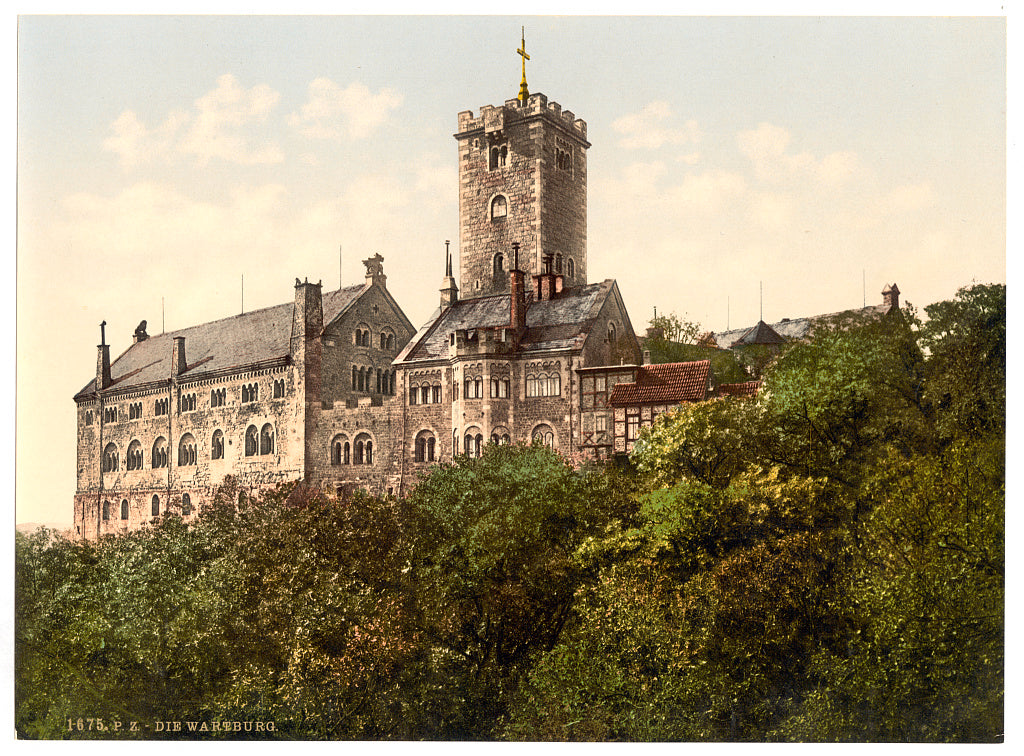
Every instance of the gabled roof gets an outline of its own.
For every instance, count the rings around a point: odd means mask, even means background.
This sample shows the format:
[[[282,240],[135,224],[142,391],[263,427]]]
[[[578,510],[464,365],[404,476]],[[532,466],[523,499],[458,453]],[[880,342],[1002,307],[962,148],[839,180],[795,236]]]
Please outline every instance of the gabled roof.
[[[609,403],[613,406],[658,405],[669,405],[703,400],[707,394],[710,370],[710,359],[695,362],[673,363],[645,365],[638,368],[635,382],[615,384]]]
[[[564,349],[581,349],[603,305],[613,290],[615,282],[610,280],[562,291],[552,300],[527,302],[526,328],[520,339],[520,350],[525,353]],[[449,334],[456,331],[495,328],[510,326],[510,295],[504,294],[457,301],[447,309],[437,311],[394,361],[397,364],[448,357]]]
[[[132,345],[111,364],[112,383],[108,389],[131,389],[164,381],[171,377],[172,339],[180,336],[185,338],[186,371],[181,375],[185,378],[194,378],[223,371],[240,370],[244,367],[286,360],[289,355],[294,303],[290,302],[154,336]],[[322,294],[324,324],[330,323],[353,303],[365,289],[365,285],[357,285]],[[95,392],[95,377],[74,397],[78,399]]]
[[[744,397],[755,396],[763,383],[759,380],[741,383],[725,384],[719,384],[716,388],[716,392],[721,395],[728,396],[735,396]]]
[[[783,344],[786,340],[763,321],[759,321],[756,325],[747,330],[741,337],[734,342],[733,346],[770,345]]]

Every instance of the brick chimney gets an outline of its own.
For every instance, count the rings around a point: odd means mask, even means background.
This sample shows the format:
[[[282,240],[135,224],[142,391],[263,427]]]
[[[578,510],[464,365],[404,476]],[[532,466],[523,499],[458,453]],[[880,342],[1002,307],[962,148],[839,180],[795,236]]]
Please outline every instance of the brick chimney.
[[[546,301],[552,299],[557,292],[561,290],[560,281],[556,283],[556,276],[552,271],[554,255],[546,252],[543,256],[543,272],[533,276],[534,282],[535,297],[537,301]]]
[[[105,328],[106,322],[104,321],[100,324],[101,330],[101,343],[98,348],[96,379],[96,387],[98,391],[107,388],[111,383],[111,376],[109,346],[105,342]]]
[[[883,305],[887,305],[894,309],[899,309],[899,296],[900,292],[895,282],[891,286],[887,285],[882,291],[883,301]]]
[[[520,246],[518,242],[513,242],[513,258],[510,273],[510,325],[517,333],[525,329],[526,316],[525,275],[523,271],[519,269],[519,252]]]
[[[177,376],[185,372],[187,368],[185,349],[185,337],[181,336],[173,337],[171,363],[171,372],[172,376]]]

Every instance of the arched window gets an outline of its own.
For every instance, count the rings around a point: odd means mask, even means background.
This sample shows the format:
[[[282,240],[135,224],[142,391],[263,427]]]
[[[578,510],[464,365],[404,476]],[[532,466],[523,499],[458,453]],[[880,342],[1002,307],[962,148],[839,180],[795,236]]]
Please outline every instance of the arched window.
[[[181,506],[183,515],[186,516],[190,515],[192,511],[192,506],[190,496],[188,493],[183,493],[182,496]]]
[[[352,369],[351,390],[357,390],[357,367],[353,364]]]
[[[388,334],[387,338],[386,349],[390,350],[394,350],[395,346],[395,336],[392,334]]]
[[[165,438],[160,435],[154,443],[152,451],[152,466],[154,469],[168,467],[168,455],[167,442]]]
[[[436,442],[434,434],[428,430],[423,430],[417,436],[415,440],[415,462],[433,462],[435,458]]]
[[[109,501],[104,501],[103,506],[102,519],[106,521],[110,519],[110,505]]]
[[[510,440],[509,431],[505,428],[500,426],[493,429],[490,441],[497,445],[507,445]]]
[[[373,443],[369,435],[365,433],[361,433],[355,438],[354,447],[354,464],[373,464]]]
[[[376,393],[381,393],[382,387],[382,372],[378,367],[375,371],[375,389]]]
[[[121,503],[120,514],[121,520],[128,520],[129,514],[129,507],[128,500],[124,499]]]
[[[109,443],[104,450],[102,460],[102,468],[103,472],[116,472],[119,466],[118,449],[114,443]]]
[[[332,466],[338,466],[344,464],[348,464],[348,443],[347,438],[342,434],[338,434],[332,440],[330,453]]]
[[[609,322],[607,331],[608,335],[608,342],[611,347],[615,346],[617,339],[616,325],[612,322]]]
[[[346,440],[343,444],[342,457],[342,464],[347,465],[351,463],[351,450],[350,443]]]
[[[440,384],[436,384],[431,387],[432,402],[438,404],[442,402],[442,389]]]
[[[493,263],[493,276],[501,276],[505,273],[504,266],[504,259],[501,253],[494,254]]]
[[[478,428],[473,427],[467,430],[464,440],[465,444],[465,454],[470,457],[479,457],[482,451],[483,445],[483,437]]]
[[[260,434],[260,454],[272,454],[274,451],[274,430],[272,425],[268,423],[262,427]]]
[[[497,195],[491,202],[491,221],[504,219],[507,215],[507,201],[505,197],[501,195]]]
[[[250,425],[246,430],[245,435],[245,440],[244,444],[246,457],[255,456],[258,452],[258,430],[254,425]]]
[[[126,455],[126,470],[141,470],[143,467],[143,452],[141,444],[138,440],[133,440],[129,446]]]
[[[194,437],[190,433],[186,433],[181,439],[179,443],[178,456],[178,467],[191,466],[196,465],[197,457],[196,453],[197,449]]]
[[[151,516],[156,517],[160,515],[160,500],[158,495],[154,494],[151,501]]]
[[[540,443],[552,449],[556,448],[555,438],[552,428],[546,424],[539,424],[533,431],[532,438],[535,443]]]
[[[214,433],[211,440],[211,459],[216,460],[224,459],[224,435],[222,431],[218,429]]]
[[[380,346],[378,347],[382,350],[386,350],[387,340],[387,334],[381,331],[379,338]]]
[[[567,261],[567,267],[566,272],[569,279],[573,278],[575,274],[575,266],[574,261],[571,257]]]
[[[555,274],[562,274],[563,258],[560,252],[555,255]]]
[[[365,330],[362,334],[362,341],[361,345],[365,347],[370,347],[370,334],[369,330]]]

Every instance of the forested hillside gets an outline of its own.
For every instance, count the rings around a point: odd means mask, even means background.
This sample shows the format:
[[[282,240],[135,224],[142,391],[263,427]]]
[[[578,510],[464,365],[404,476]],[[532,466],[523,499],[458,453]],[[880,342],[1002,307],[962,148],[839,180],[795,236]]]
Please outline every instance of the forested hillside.
[[[344,502],[291,485],[256,497],[228,482],[194,525],[169,517],[152,528],[91,544],[52,539],[47,532],[16,537],[16,727],[21,738],[195,738],[786,741],[1001,741],[1004,690],[1005,286],[974,286],[928,309],[922,323],[910,317],[817,333],[814,342],[791,345],[767,367],[758,398],[710,400],[663,415],[639,442],[628,468],[587,466],[577,469],[544,447],[489,446],[482,457],[438,465],[406,499],[356,497]],[[262,728],[193,732],[187,723],[262,722]]]

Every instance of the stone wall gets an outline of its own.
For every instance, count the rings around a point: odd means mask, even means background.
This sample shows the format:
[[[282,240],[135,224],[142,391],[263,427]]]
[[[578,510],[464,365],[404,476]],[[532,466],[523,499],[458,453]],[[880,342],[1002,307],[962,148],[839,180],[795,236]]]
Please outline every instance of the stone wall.
[[[529,275],[541,273],[542,253],[555,256],[568,287],[586,284],[586,148],[586,124],[540,94],[533,94],[524,108],[514,99],[501,106],[485,106],[478,118],[468,111],[459,114],[459,139],[460,292],[466,298],[508,291],[513,241],[520,243],[519,268]],[[506,202],[505,213],[497,218],[492,205],[499,196]],[[495,270],[495,255],[502,255],[502,270]],[[491,152],[501,150],[497,163]],[[572,275],[567,275],[571,259]]]

